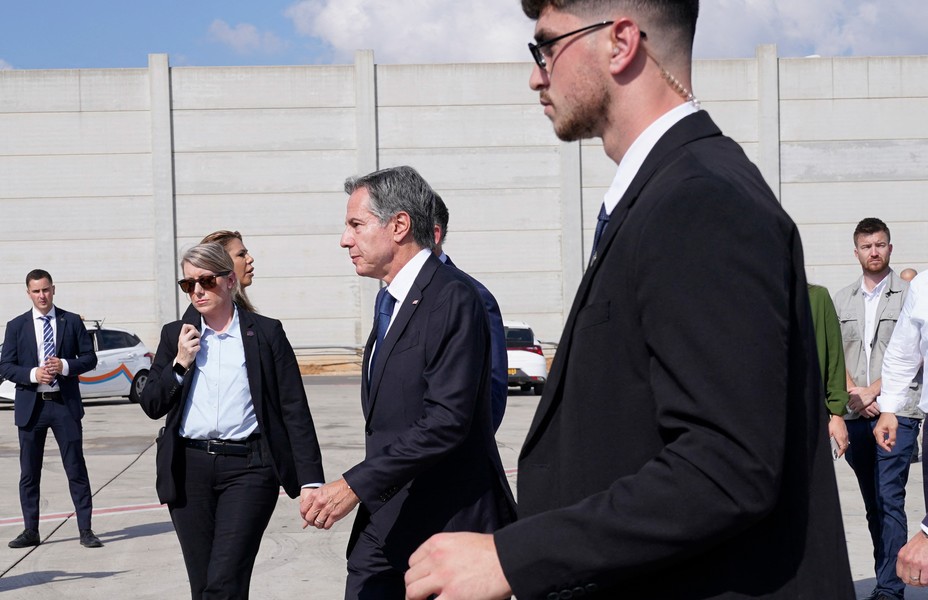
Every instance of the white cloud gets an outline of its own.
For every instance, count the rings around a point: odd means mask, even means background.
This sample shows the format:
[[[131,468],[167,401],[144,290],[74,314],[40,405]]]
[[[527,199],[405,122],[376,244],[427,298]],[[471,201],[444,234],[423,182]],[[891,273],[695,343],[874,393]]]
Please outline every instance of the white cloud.
[[[0,70],[9,70],[13,69],[13,66],[8,62],[2,59],[0,59]]]
[[[533,23],[525,17],[517,0],[472,0],[469,4],[445,0],[411,0],[387,3],[380,0],[298,0],[284,14],[292,20],[299,34],[320,39],[332,47],[336,62],[350,62],[356,49],[374,48],[376,62],[402,63],[530,61],[526,43],[532,39]],[[923,0],[715,0],[702,3],[695,50],[696,58],[752,57],[758,44],[776,43],[779,56],[928,54],[928,3]]]
[[[909,0],[720,0],[701,3],[701,13],[697,30],[695,54],[697,58],[753,57],[757,44],[777,43],[779,56],[802,56],[812,54],[827,56],[853,55],[858,56],[928,54],[928,3]]]
[[[215,19],[209,27],[209,34],[211,39],[231,47],[236,52],[243,55],[258,53],[269,54],[274,54],[284,50],[287,44],[271,32],[261,32],[253,25],[246,23],[241,23],[233,27],[221,19]]]
[[[322,39],[332,47],[337,61],[351,61],[356,49],[373,49],[378,63],[420,63],[526,61],[531,59],[525,43],[532,40],[533,24],[524,15],[517,0],[474,0],[464,3],[441,0],[413,0],[387,3],[380,0],[300,0],[284,12],[293,22],[298,33]]]

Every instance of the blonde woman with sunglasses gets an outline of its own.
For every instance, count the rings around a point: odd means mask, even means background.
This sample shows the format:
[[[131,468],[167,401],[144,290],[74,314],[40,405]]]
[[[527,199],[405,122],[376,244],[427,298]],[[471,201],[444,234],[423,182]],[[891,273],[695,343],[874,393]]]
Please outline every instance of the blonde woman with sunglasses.
[[[243,306],[241,284],[228,251],[220,243],[204,243],[187,250],[181,263],[184,276],[177,284],[188,297],[195,312],[165,326],[140,405],[151,419],[167,418],[158,439],[156,487],[160,501],[167,504],[183,553],[193,598],[248,598],[250,579],[260,542],[277,502],[281,485],[292,499],[325,481],[321,455],[296,358],[280,322],[257,314]]]

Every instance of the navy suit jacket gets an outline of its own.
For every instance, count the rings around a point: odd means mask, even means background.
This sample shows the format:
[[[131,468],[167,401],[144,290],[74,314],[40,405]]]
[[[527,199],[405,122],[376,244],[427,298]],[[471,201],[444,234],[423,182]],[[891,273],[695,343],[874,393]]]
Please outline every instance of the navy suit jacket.
[[[504,416],[508,398],[508,360],[505,329],[499,305],[492,293],[480,282],[468,274],[462,271],[476,288],[486,308],[490,333],[491,357],[491,395],[492,417],[494,431],[498,430]],[[445,264],[457,268],[449,256],[445,253]]]
[[[377,360],[368,379],[370,353],[377,333],[373,330],[365,349],[362,371],[362,407],[365,420],[366,458],[343,475],[361,502],[349,546],[349,554],[360,531],[372,522],[371,531],[394,568],[405,572],[410,554],[431,535],[443,531],[492,531],[515,518],[515,508],[496,445],[491,419],[489,338],[486,311],[478,293],[466,275],[429,255],[377,352]]]
[[[496,547],[507,578],[518,598],[568,597],[601,598],[722,599],[759,598],[836,600],[854,597],[834,471],[829,447],[799,232],[737,144],[723,135],[704,111],[678,121],[655,145],[612,215],[600,243],[598,256],[584,275],[566,323],[545,389],[521,452],[518,482],[520,521],[495,533]]]
[[[298,364],[280,321],[239,309],[238,315],[244,348],[247,376],[261,436],[262,447],[269,452],[278,479],[290,497],[299,495],[301,485],[325,481],[320,451]],[[199,330],[201,325],[200,313],[186,313],[182,320],[169,323],[163,327],[159,344],[140,402],[141,407],[150,418],[157,419],[166,416],[165,426],[158,440],[156,463],[157,474],[156,487],[160,502],[172,503],[183,497],[184,465],[184,446],[179,443],[179,430],[183,411],[193,378],[194,369],[188,371],[182,383],[178,383],[172,367],[177,351],[178,338],[184,322],[193,325]]]
[[[30,371],[40,365],[34,322],[31,310],[11,320],[7,325],[0,360],[0,376],[15,383],[14,420],[17,427],[25,427],[33,417],[37,405],[35,401],[37,384],[30,382]],[[84,413],[79,387],[78,376],[93,369],[97,362],[92,340],[79,316],[56,306],[56,356],[68,362],[68,376],[57,376],[58,385],[67,408],[75,420],[80,420]]]

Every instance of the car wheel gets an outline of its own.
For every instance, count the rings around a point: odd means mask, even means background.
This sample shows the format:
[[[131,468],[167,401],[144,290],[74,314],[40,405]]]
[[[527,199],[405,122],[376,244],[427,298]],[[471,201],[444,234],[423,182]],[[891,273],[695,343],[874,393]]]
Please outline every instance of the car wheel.
[[[533,391],[535,395],[542,395],[544,384],[534,384],[533,387]]]
[[[520,389],[525,392],[531,390],[532,386],[531,384],[521,384]]]
[[[148,370],[143,369],[137,372],[132,382],[129,397],[129,401],[133,403],[138,403],[148,378]]]

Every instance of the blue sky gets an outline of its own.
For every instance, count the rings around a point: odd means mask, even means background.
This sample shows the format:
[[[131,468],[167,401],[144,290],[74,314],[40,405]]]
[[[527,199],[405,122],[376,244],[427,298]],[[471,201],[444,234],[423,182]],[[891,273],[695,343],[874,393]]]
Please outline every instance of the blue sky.
[[[407,0],[403,2],[380,0],[1,0],[0,5],[0,68],[33,69],[146,67],[148,53],[168,53],[174,66],[271,65],[349,63],[356,49],[372,48],[378,63],[529,61],[525,43],[531,39],[532,23],[522,14],[517,0]],[[695,50],[696,58],[736,58],[753,56],[757,44],[777,43],[779,56],[909,55],[928,54],[928,3],[924,0],[703,0]]]

